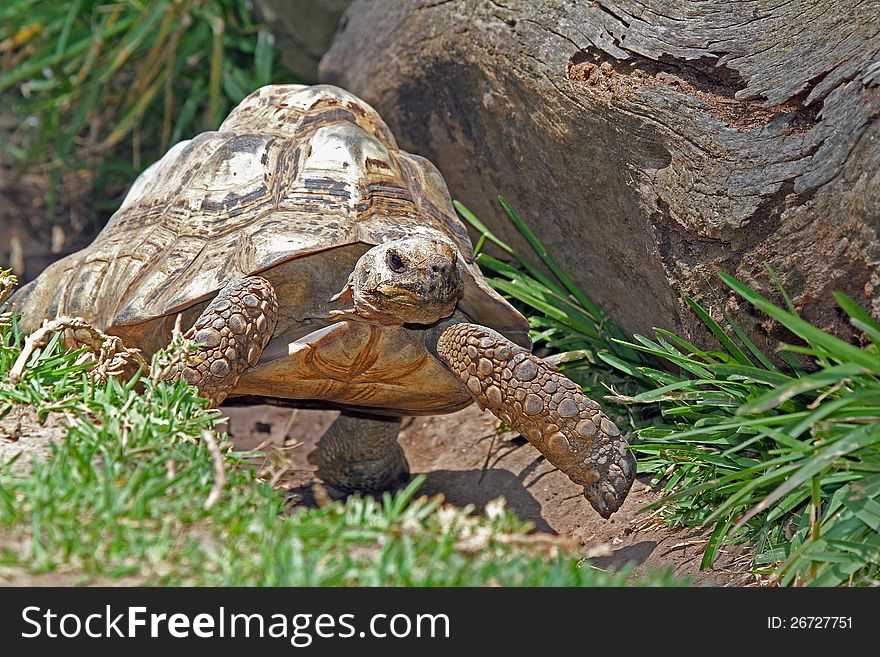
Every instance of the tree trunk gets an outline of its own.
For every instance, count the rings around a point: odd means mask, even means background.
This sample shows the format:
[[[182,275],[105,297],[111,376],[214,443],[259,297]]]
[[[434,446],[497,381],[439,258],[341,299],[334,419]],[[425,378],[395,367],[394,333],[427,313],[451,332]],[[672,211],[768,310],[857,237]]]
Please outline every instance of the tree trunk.
[[[777,271],[803,317],[849,338],[853,333],[831,295],[841,289],[880,317],[876,288],[880,282],[880,123],[880,4],[877,0],[703,1],[634,0],[581,2],[509,0],[497,1],[406,2],[358,0],[349,8],[320,70],[321,80],[345,87],[376,106],[404,147],[435,161],[453,193],[524,254],[528,248],[504,219],[494,196],[500,192],[518,209],[577,283],[628,331],[645,333],[660,325],[705,343],[707,332],[681,299],[687,294],[719,314],[722,304],[764,343],[769,339],[758,315],[736,300],[714,275],[723,270],[779,301],[765,264]]]

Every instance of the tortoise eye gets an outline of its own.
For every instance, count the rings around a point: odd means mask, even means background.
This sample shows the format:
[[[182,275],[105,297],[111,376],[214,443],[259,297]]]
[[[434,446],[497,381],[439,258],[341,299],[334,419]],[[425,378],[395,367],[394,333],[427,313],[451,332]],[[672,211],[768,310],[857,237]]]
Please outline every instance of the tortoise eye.
[[[387,256],[387,260],[388,264],[392,271],[396,273],[401,273],[405,270],[406,266],[404,261],[397,252],[392,250],[388,252]]]

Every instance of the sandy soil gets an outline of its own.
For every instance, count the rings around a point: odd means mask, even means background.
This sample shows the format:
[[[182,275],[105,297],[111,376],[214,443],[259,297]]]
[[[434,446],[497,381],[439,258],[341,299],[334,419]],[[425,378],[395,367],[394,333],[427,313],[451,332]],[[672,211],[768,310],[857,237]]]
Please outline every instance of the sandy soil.
[[[0,464],[5,464],[15,459],[11,464],[11,471],[20,476],[26,476],[31,472],[33,460],[47,461],[51,453],[51,445],[61,443],[67,431],[61,423],[62,417],[56,414],[49,414],[42,424],[33,408],[26,406],[16,406],[0,419]]]

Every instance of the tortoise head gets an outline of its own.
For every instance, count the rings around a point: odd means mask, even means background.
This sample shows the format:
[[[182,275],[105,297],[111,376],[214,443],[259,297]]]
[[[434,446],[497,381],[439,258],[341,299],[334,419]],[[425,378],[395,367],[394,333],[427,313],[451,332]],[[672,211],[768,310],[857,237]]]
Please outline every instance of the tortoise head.
[[[458,269],[458,257],[456,249],[447,242],[426,237],[389,240],[372,248],[359,259],[349,280],[349,286],[355,311],[359,316],[386,324],[431,324],[452,314],[463,293],[461,274]]]

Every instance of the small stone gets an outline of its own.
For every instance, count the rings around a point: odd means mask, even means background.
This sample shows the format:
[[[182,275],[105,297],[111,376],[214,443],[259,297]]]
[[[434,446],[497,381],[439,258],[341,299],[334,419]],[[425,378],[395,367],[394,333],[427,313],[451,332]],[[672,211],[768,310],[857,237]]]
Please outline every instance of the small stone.
[[[598,403],[591,399],[585,397],[583,402],[586,407],[593,410],[597,410],[601,407]]]
[[[536,415],[540,413],[544,410],[544,405],[542,400],[539,396],[532,394],[528,394],[525,398],[523,404],[524,412],[528,415]]]
[[[242,299],[243,304],[248,307],[257,307],[259,304],[259,299],[255,295],[251,294],[246,294]]]
[[[252,366],[257,362],[261,354],[261,351],[258,345],[253,345],[248,349],[247,360],[248,364]]]
[[[558,386],[554,380],[549,380],[543,384],[543,388],[548,394],[552,394],[556,392],[558,388]]]
[[[467,348],[467,353],[470,358],[476,360],[479,354],[477,348],[472,345],[468,345]]]
[[[489,359],[485,358],[480,358],[478,365],[478,371],[480,375],[486,376],[490,375],[493,371],[493,363]]]
[[[497,360],[504,361],[509,360],[511,352],[509,347],[505,345],[495,348],[495,354]]]
[[[213,328],[220,330],[224,328],[226,326],[226,322],[225,320],[221,318],[216,318],[212,323]]]
[[[268,313],[270,306],[269,302],[265,300],[261,302],[260,307],[263,313]]]
[[[490,385],[486,391],[485,395],[487,399],[492,406],[500,406],[502,402],[502,394],[500,389],[496,386]]]
[[[230,346],[224,351],[224,355],[228,361],[234,361],[237,357],[237,350]]]
[[[223,299],[213,304],[213,309],[218,312],[221,312],[230,308],[232,303],[227,299]]]
[[[225,360],[219,359],[213,362],[210,367],[210,372],[215,376],[219,377],[223,377],[229,374],[230,368],[228,363]]]
[[[255,324],[256,330],[260,332],[264,332],[267,328],[268,322],[265,315],[260,315],[256,320]]]
[[[480,339],[479,346],[484,349],[487,349],[495,346],[495,340],[486,336],[485,338]]]
[[[578,416],[579,410],[577,403],[573,400],[568,398],[561,401],[558,406],[558,412],[561,417],[565,418]]]
[[[518,401],[522,401],[526,398],[527,391],[521,388],[514,389],[514,399]]]
[[[537,364],[533,361],[529,359],[525,359],[514,368],[513,372],[517,379],[521,381],[530,381],[537,376],[538,370]]]
[[[472,394],[476,395],[480,394],[481,390],[480,381],[474,376],[470,376],[467,381],[467,386],[469,390]]]

